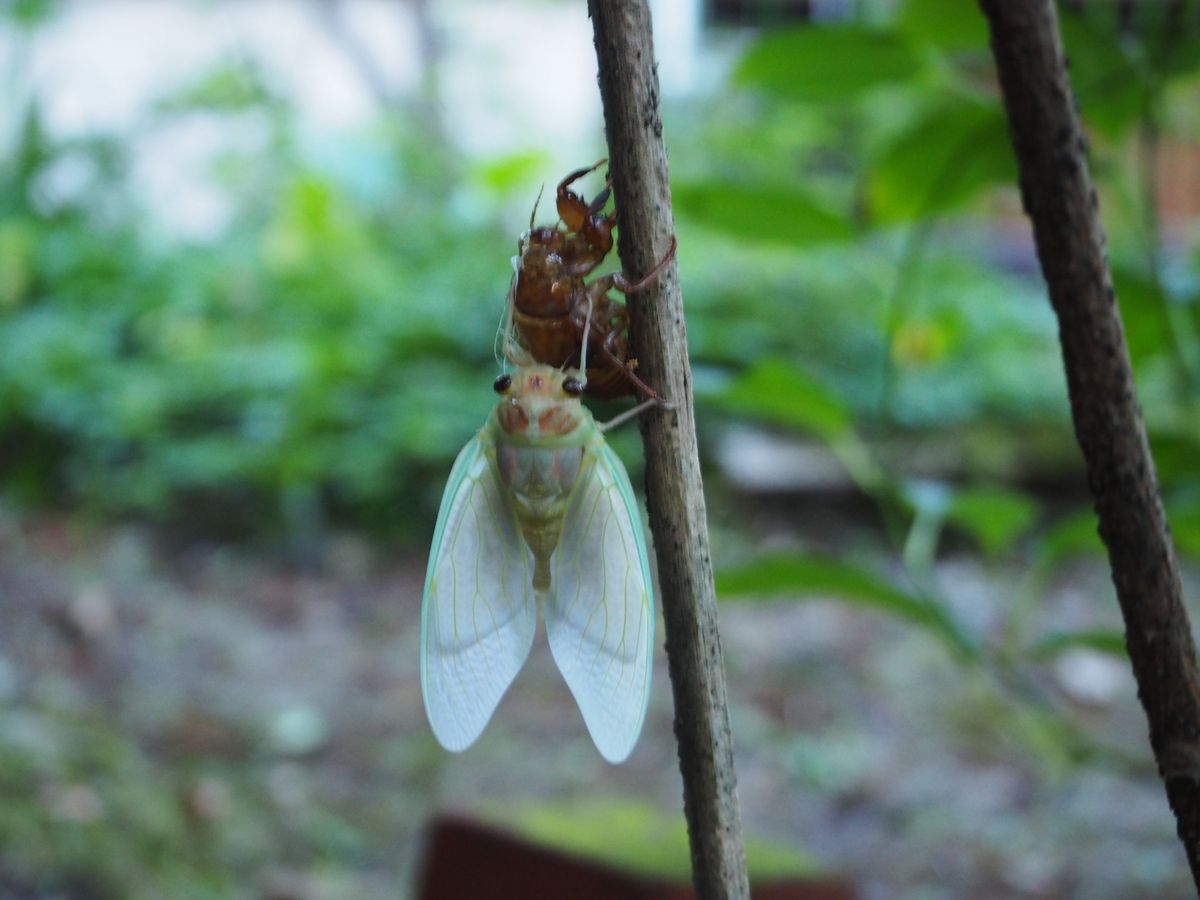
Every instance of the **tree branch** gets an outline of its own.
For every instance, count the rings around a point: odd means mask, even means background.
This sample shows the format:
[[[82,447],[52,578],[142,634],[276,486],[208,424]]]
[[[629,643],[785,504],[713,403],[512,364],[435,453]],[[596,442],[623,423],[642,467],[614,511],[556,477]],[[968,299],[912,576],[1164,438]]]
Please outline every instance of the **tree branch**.
[[[697,896],[704,898],[749,897],[710,555],[704,498],[695,433],[690,370],[677,265],[673,260],[654,285],[630,299],[631,341],[643,376],[674,404],[673,410],[654,412],[642,418],[649,516],[656,552],[666,630],[666,644],[675,705],[675,725]],[[634,277],[650,271],[667,250],[674,232],[649,11],[645,0],[588,0],[593,23],[620,239],[619,249],[624,271]]]
[[[1127,647],[1149,724],[1150,741],[1195,881],[1200,888],[1200,704],[1195,647],[1182,593],[1178,568],[1158,490],[1156,475],[1136,396],[1128,351],[1105,255],[1105,243],[1086,160],[1086,143],[1069,87],[1053,0],[980,0],[991,29],[991,38],[1018,164],[1024,205],[1032,222],[1038,254],[1058,320],[1073,419],[1125,623]]]

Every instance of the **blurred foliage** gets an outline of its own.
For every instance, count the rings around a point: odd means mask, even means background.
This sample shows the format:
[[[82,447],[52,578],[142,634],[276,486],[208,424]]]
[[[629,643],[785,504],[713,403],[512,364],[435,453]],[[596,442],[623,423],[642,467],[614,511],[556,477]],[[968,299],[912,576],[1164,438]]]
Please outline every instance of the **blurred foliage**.
[[[354,180],[314,164],[287,109],[252,67],[238,63],[162,99],[149,127],[165,128],[181,117],[215,119],[230,129],[262,134],[262,145],[218,159],[213,179],[233,203],[227,228],[210,241],[183,243],[149,232],[127,176],[131,148],[115,139],[55,142],[45,133],[36,99],[22,111],[0,187],[0,346],[0,455],[9,493],[35,500],[71,500],[111,513],[135,513],[185,522],[194,529],[237,533],[282,526],[290,532],[329,512],[373,524],[395,523],[397,504],[429,505],[427,473],[438,470],[484,417],[494,322],[508,275],[507,250],[513,239],[490,222],[471,222],[447,208],[460,186],[444,152],[401,117],[359,146],[347,146]],[[83,180],[69,192],[58,184]]]
[[[460,157],[418,109],[397,108],[366,134],[339,136],[336,152],[304,130],[287,99],[252,59],[234,59],[194,81],[168,89],[144,115],[143,134],[203,121],[237,137],[214,158],[204,186],[224,202],[224,222],[201,240],[175,237],[152,224],[135,179],[137,134],[55,138],[43,127],[42,97],[8,107],[0,185],[0,462],[9,501],[70,503],[107,515],[136,515],[227,536],[275,532],[312,549],[331,519],[423,539],[448,461],[486,414],[492,338],[507,282],[513,235],[502,216],[545,160],[537,149],[475,162]],[[860,488],[879,502],[907,565],[927,566],[946,528],[967,536],[992,560],[1023,551],[1021,540],[1055,541],[1032,528],[1044,519],[1038,498],[1021,485],[1077,471],[1052,315],[1028,255],[1027,226],[1017,207],[1014,169],[982,21],[974,8],[932,14],[930,1],[910,0],[855,20],[767,31],[746,49],[722,92],[673,111],[675,189],[701,415],[753,421],[828,446]],[[1168,140],[1196,141],[1200,122],[1175,110],[1196,97],[1200,38],[1167,12],[1138,9],[1127,22],[1102,3],[1063,12],[1063,27],[1108,219],[1116,284],[1167,500],[1183,550],[1200,547],[1200,284],[1194,230],[1160,227],[1157,170],[1138,161]],[[9,10],[27,38],[57,7],[23,2]],[[929,463],[912,450],[940,442],[950,449]],[[778,587],[804,587],[793,570]]]
[[[331,519],[423,539],[448,461],[487,413],[493,337],[514,238],[502,215],[545,161],[537,149],[475,162],[459,157],[419,111],[396,108],[370,133],[340,136],[336,153],[303,129],[287,99],[253,60],[240,58],[164,93],[146,114],[145,133],[203,121],[238,136],[213,159],[206,186],[224,199],[226,220],[209,238],[180,240],[151,225],[134,177],[138,141],[118,134],[56,139],[45,130],[39,96],[9,107],[0,191],[0,451],[9,501],[71,503],[108,515],[139,515],[222,536],[276,533],[311,551]],[[679,107],[672,117],[675,189],[701,415],[746,420],[828,446],[859,488],[877,501],[913,584],[923,582],[946,530],[968,537],[992,561],[1027,552],[1051,570],[1070,531],[1040,528],[1048,517],[1030,484],[1077,472],[1053,319],[1028,256],[1027,225],[1017,206],[1014,166],[980,15],[972,8],[932,14],[927,0],[908,0],[882,15],[768,31],[747,47],[719,95]],[[1110,230],[1114,276],[1175,534],[1184,553],[1200,549],[1200,274],[1194,228],[1165,230],[1158,219],[1158,171],[1143,160],[1168,140],[1197,141],[1200,123],[1175,109],[1197,96],[1200,37],[1165,11],[1139,9],[1125,21],[1103,3],[1063,11],[1063,27]],[[830,575],[840,565],[735,559],[737,578],[762,594],[825,590],[920,621],[961,649],[972,644],[924,588],[909,598],[863,570],[851,590]],[[21,3],[10,10],[27,35],[56,11],[53,3]],[[924,462],[921,448],[947,446]]]
[[[712,409],[818,442],[831,450],[855,484],[878,503],[904,569],[898,575],[801,552],[733,560],[718,582],[729,595],[822,596],[873,606],[927,629],[958,652],[979,642],[951,612],[953,599],[934,586],[933,565],[946,536],[969,539],[993,564],[1022,557],[1032,563],[1030,582],[1013,590],[1036,593],[1073,554],[1101,552],[1091,509],[1063,516],[1064,496],[1087,502],[1069,422],[1053,317],[1033,262],[983,19],[976,8],[910,0],[868,22],[803,25],[767,34],[743,53],[723,104],[723,121],[674,144],[684,270],[699,269],[688,293],[695,355],[720,367],[721,376],[697,381],[701,402]],[[1194,197],[1187,221],[1160,222],[1160,151],[1197,146],[1196,117],[1180,114],[1200,95],[1200,28],[1170,4],[1132,7],[1125,18],[1112,3],[1062,9],[1063,29],[1101,198],[1116,285],[1171,523],[1181,553],[1194,553],[1200,478],[1200,254]],[[1029,634],[1030,602],[1013,602],[1005,638],[1043,658],[1076,645],[1124,652],[1109,632]],[[728,252],[687,251],[697,240],[692,229],[728,246]],[[694,145],[709,151],[703,160],[686,151]],[[765,212],[750,226],[750,206]],[[932,452],[943,439],[950,452]]]
[[[424,536],[446,463],[487,411],[486,374],[513,241],[501,213],[543,161],[537,150],[471,163],[432,136],[423,117],[397,109],[371,134],[342,136],[334,156],[303,131],[286,99],[252,60],[238,59],[168,92],[146,113],[145,132],[202,120],[242,137],[216,156],[208,180],[228,205],[227,224],[206,240],[176,240],[149,225],[131,173],[137,144],[117,134],[59,140],[46,133],[38,97],[10,108],[0,192],[0,453],[10,499],[80,503],[106,514],[138,514],[228,535],[275,530],[308,540],[331,519]],[[967,451],[954,477],[1022,478],[1022,466],[1058,466],[1072,455],[1053,322],[1032,272],[1013,267],[1026,231],[1013,206],[1014,168],[976,10],[932,16],[915,0],[887,19],[769,31],[743,54],[725,94],[675,114],[676,197],[693,338],[702,406],[835,444],[863,487],[901,498],[906,473],[878,438],[993,427]],[[1137,239],[1140,230],[1112,227],[1117,283],[1156,441],[1174,441],[1180,464],[1163,466],[1167,490],[1194,479],[1186,462],[1198,448],[1195,252]],[[1098,133],[1096,168],[1116,192],[1127,187],[1126,148],[1145,128],[1166,136],[1168,89],[1189,82],[1195,35],[1154,21],[1119,32],[1112,20],[1067,13],[1063,16],[1086,119]],[[947,522],[976,536],[991,555],[1011,548],[1009,525],[985,523],[996,509],[958,509]],[[53,3],[14,7],[18,20],[32,27],[53,13]],[[1025,433],[1043,426],[1060,449],[1032,446]],[[1094,86],[1112,81],[1136,91],[1137,104]]]
[[[604,800],[557,806],[541,805],[515,810],[509,808],[494,811],[498,822],[504,828],[515,828],[529,840],[583,857],[600,860],[623,870],[650,876],[686,881],[690,879],[691,862],[686,823],[682,815],[669,815],[643,802]],[[817,861],[785,844],[750,836],[745,839],[746,862],[751,879],[765,881],[792,878],[812,877],[820,871]]]
[[[974,657],[976,650],[971,639],[944,609],[923,597],[895,587],[889,580],[872,575],[865,566],[819,558],[805,557],[794,553],[758,559],[742,568],[726,569],[717,576],[717,587],[720,592],[734,596],[750,596],[779,593],[813,594],[835,598],[844,602],[872,607],[897,616],[923,627],[942,638],[954,652],[966,658]]]

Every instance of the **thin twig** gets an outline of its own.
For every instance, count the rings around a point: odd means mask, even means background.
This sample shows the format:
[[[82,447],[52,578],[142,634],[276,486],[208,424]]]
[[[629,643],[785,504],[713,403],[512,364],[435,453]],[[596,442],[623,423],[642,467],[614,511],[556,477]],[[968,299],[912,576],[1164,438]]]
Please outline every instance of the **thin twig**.
[[[672,260],[654,286],[630,298],[631,342],[643,376],[673,404],[673,409],[650,413],[642,419],[649,514],[656,550],[666,631],[666,644],[675,703],[675,721],[696,892],[700,898],[749,897],[738,798],[703,493],[694,424],[690,369],[677,264]],[[651,270],[667,251],[674,233],[649,11],[645,0],[588,0],[593,23],[624,271],[634,278]]]
[[[1127,647],[1149,725],[1150,741],[1194,879],[1200,888],[1200,695],[1195,648],[1182,594],[1179,572],[1158,490],[1156,474],[1136,396],[1128,351],[1105,255],[1105,242],[1086,159],[1086,143],[1071,95],[1053,0],[980,0],[991,28],[991,38],[1018,163],[1024,206],[1032,222],[1038,254],[1058,320],[1073,419],[1125,623]]]

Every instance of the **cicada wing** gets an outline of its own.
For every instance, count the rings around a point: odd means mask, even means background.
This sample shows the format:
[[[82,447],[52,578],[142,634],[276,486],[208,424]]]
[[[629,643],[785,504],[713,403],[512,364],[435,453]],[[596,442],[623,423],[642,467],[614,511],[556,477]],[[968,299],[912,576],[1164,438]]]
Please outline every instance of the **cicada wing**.
[[[629,479],[619,458],[601,440],[588,453],[564,521],[559,543],[552,561],[552,590],[546,606],[547,635],[554,658],[576,700],[595,745],[606,760],[621,763],[633,749],[642,728],[648,703],[653,649],[654,615],[651,578],[640,514]]]
[[[422,606],[421,677],[424,702],[429,722],[439,742],[450,751],[462,751],[477,739],[529,654],[536,628],[537,608],[533,594],[530,556],[514,514],[504,496],[489,458],[487,439],[477,435],[459,454],[443,495],[428,566]]]

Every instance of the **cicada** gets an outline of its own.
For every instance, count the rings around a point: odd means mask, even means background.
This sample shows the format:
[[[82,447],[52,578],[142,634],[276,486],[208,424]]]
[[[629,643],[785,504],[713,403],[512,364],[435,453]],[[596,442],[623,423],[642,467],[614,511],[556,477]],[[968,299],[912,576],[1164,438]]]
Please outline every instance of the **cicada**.
[[[612,248],[616,213],[603,213],[610,192],[606,186],[590,203],[571,189],[571,185],[606,162],[602,160],[592,166],[571,172],[557,185],[556,206],[562,225],[534,227],[537,205],[530,216],[530,228],[519,240],[508,313],[516,342],[538,362],[556,366],[584,366],[582,359],[590,355],[593,365],[585,370],[587,394],[595,398],[612,399],[636,392],[651,400],[659,396],[634,373],[635,362],[629,358],[628,337],[629,317],[627,307],[607,293],[613,289],[625,294],[634,293],[653,283],[676,253],[674,237],[666,254],[646,276],[636,281],[617,271],[586,282],[584,278],[599,266]]]
[[[502,397],[479,432],[458,455],[446,487],[437,520],[424,589],[422,616],[421,674],[424,705],[435,736],[448,750],[461,751],[476,741],[530,652],[540,614],[544,618],[551,653],[578,705],[597,750],[612,764],[627,758],[640,735],[649,696],[654,627],[652,584],[640,514],[627,473],[604,439],[601,428],[580,401],[584,386],[578,372],[529,363],[497,378],[494,388]]]

